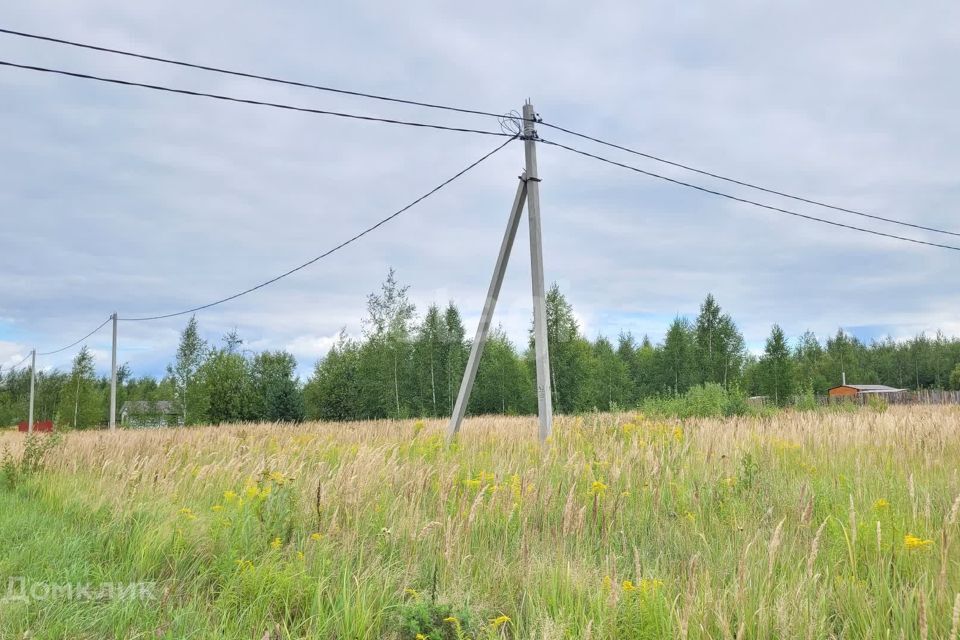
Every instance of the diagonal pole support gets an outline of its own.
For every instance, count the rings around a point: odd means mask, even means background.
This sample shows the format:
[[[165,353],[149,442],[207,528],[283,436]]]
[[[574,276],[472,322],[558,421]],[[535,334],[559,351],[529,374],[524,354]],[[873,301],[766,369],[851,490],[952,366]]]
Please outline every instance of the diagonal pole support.
[[[504,277],[512,248],[518,228],[524,204],[527,198],[527,181],[525,172],[521,177],[516,194],[484,305],[476,335],[472,345],[465,373],[463,377],[454,409],[448,429],[448,441],[453,440],[460,430],[477,372]]]

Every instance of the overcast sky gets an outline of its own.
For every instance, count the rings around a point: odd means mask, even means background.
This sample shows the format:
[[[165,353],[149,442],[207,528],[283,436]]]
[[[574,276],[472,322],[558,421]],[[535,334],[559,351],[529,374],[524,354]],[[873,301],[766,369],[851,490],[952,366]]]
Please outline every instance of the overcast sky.
[[[308,82],[505,113],[530,98],[543,119],[684,163],[823,201],[925,225],[960,230],[960,104],[960,5],[956,2],[765,2],[339,3],[33,1],[5,5],[3,27]],[[115,310],[129,316],[175,311],[230,295],[315,256],[417,197],[498,144],[500,139],[329,118],[0,68],[0,363],[10,366],[35,346],[48,351],[81,337]],[[865,338],[936,330],[960,335],[956,284],[960,255],[816,224],[693,192],[549,147],[539,147],[546,275],[566,292],[588,337],[627,330],[659,340],[674,315],[692,315],[710,291],[757,349],[775,321],[792,337],[809,328],[823,337],[841,327]],[[359,335],[366,297],[393,267],[419,307],[456,300],[472,336],[523,160],[522,146],[516,142],[454,184],[354,245],[267,289],[197,315],[203,334],[214,340],[234,326],[252,349],[289,349],[307,372],[342,328]],[[1,60],[311,107],[498,130],[497,121],[279,86],[0,35]],[[960,238],[919,232],[751,192],[542,129],[541,135],[677,178],[835,220],[955,245]],[[187,318],[120,325],[120,359],[139,373],[161,373]],[[529,253],[523,223],[496,318],[516,341],[525,341],[530,316]],[[109,366],[109,331],[88,340],[102,370]],[[39,360],[39,367],[68,367],[74,350]]]

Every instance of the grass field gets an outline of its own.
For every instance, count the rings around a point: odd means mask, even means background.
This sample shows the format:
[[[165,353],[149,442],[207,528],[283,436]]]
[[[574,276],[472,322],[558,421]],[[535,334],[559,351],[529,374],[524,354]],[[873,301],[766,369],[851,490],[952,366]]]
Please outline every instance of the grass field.
[[[537,445],[534,418],[469,419],[458,445],[446,447],[440,422],[268,425],[110,433],[72,433],[47,454],[45,468],[29,473],[8,462],[0,499],[0,638],[333,638],[346,639],[403,638],[956,638],[960,624],[960,474],[960,408],[894,407],[886,411],[782,413],[772,417],[670,422],[629,414],[557,419],[554,437],[544,450]],[[120,585],[155,582],[143,598],[115,589],[112,597],[78,597],[63,585]],[[0,439],[19,459],[24,445],[23,435],[7,432]]]

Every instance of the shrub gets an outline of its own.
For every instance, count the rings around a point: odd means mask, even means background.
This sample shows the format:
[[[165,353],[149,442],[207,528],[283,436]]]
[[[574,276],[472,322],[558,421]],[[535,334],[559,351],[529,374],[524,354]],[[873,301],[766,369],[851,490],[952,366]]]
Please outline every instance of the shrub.
[[[0,456],[0,470],[8,487],[13,488],[25,479],[42,471],[46,454],[61,443],[62,437],[57,433],[45,435],[35,433],[27,436],[22,453],[18,460],[5,445],[3,452]]]
[[[750,414],[754,411],[741,391],[737,389],[729,390],[716,383],[709,383],[705,385],[696,385],[680,396],[663,396],[645,399],[640,406],[640,410],[645,414],[656,416],[686,418],[696,417],[701,418],[719,417]]]
[[[453,606],[431,602],[417,596],[410,602],[405,603],[397,609],[397,625],[399,629],[399,637],[403,640],[425,639],[430,640],[458,640],[465,637],[465,630],[470,628],[470,616],[466,609],[455,610]]]
[[[800,411],[813,411],[818,409],[819,404],[813,391],[813,389],[809,387],[801,391],[796,398],[794,404],[796,409]]]
[[[868,398],[867,405],[870,409],[878,413],[884,413],[888,407],[887,399],[872,393]]]

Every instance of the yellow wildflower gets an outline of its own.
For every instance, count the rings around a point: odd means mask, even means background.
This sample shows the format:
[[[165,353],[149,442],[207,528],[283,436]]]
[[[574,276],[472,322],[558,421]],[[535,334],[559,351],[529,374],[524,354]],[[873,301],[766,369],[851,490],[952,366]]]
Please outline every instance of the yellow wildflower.
[[[322,539],[322,534],[318,533],[319,532],[315,532],[310,535],[310,539],[313,541],[318,541]]]
[[[218,504],[212,506],[211,509],[214,512],[219,512],[223,510],[223,506]]]
[[[415,640],[427,640],[427,636],[421,633],[417,633],[415,637]]]
[[[490,620],[490,624],[493,628],[498,629],[503,625],[511,622],[511,618],[505,615],[502,615]]]
[[[412,588],[408,587],[404,589],[404,593],[410,596],[411,598],[418,599],[420,596],[419,592],[418,592]]]
[[[520,500],[522,493],[522,482],[521,477],[517,474],[512,474],[510,480],[511,492],[515,502],[517,502]]]
[[[684,438],[684,432],[681,426],[676,426],[673,430],[673,435],[674,439],[678,442],[682,442]]]
[[[605,575],[602,581],[602,586],[605,591],[609,591],[612,587],[612,580],[609,575]]]
[[[874,501],[873,507],[875,510],[880,511],[889,508],[890,504],[885,498],[881,498]]]
[[[252,561],[242,558],[235,561],[237,565],[239,570],[242,572],[253,568],[253,564]]]
[[[287,482],[288,480],[284,474],[280,472],[274,471],[269,474],[269,479],[276,484],[281,486]]]
[[[623,591],[627,592],[631,592],[637,589],[631,580],[624,580],[622,583],[622,587]]]
[[[904,537],[904,547],[909,550],[924,549],[933,545],[933,539],[924,539],[908,533]]]
[[[186,518],[191,520],[196,519],[197,516],[193,513],[192,509],[185,507],[180,509],[179,513]]]
[[[254,485],[247,485],[245,489],[245,494],[248,499],[253,499],[257,498],[260,494],[260,490],[258,486]]]
[[[656,592],[663,584],[662,580],[650,578],[642,578],[639,584],[640,591],[645,595]]]
[[[272,549],[280,549],[282,545],[282,541],[279,537],[275,537],[271,542],[270,545]]]
[[[233,491],[229,490],[225,491],[223,495],[226,502],[232,502],[237,499],[238,495]]]
[[[305,554],[301,551],[297,551],[296,555],[299,560],[303,561],[305,558]]]
[[[442,621],[450,624],[459,625],[459,621],[456,617],[450,616],[447,617]]]
[[[606,484],[599,480],[594,480],[591,486],[591,494],[600,497],[604,496],[607,489],[608,488]]]

